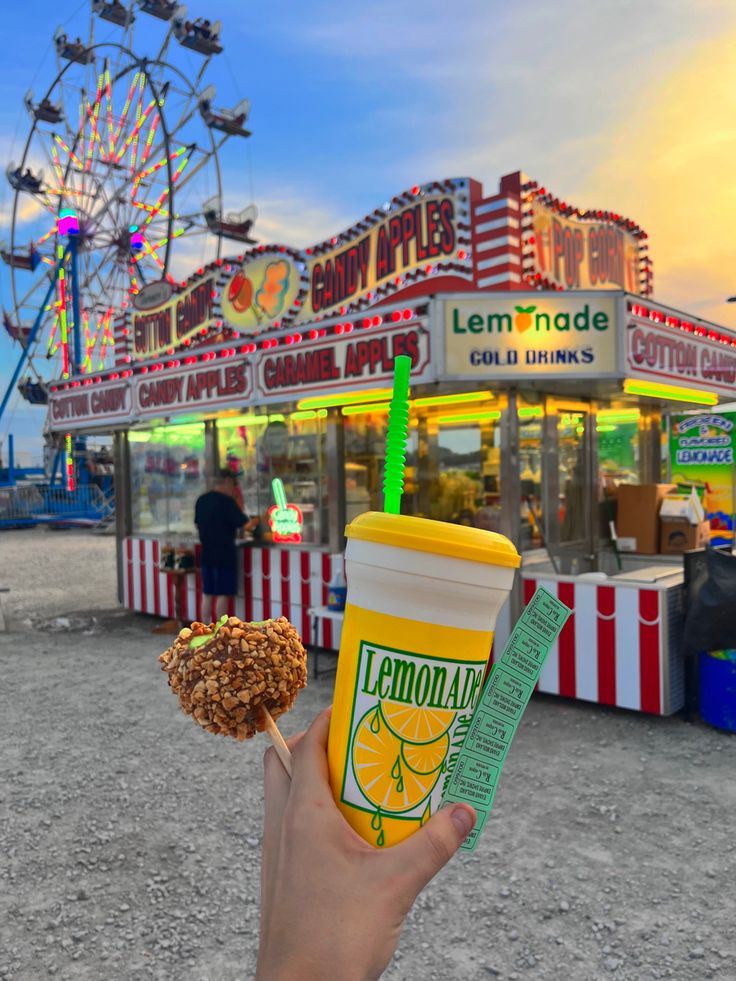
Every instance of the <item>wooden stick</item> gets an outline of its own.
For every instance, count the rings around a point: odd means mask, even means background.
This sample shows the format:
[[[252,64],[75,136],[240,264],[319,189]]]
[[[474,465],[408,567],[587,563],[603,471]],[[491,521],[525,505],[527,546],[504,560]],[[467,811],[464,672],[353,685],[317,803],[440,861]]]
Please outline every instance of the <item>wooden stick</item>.
[[[292,774],[291,759],[291,753],[281,733],[271,715],[265,706],[261,706],[266,726],[265,730],[270,739],[275,750],[287,774],[291,778]]]

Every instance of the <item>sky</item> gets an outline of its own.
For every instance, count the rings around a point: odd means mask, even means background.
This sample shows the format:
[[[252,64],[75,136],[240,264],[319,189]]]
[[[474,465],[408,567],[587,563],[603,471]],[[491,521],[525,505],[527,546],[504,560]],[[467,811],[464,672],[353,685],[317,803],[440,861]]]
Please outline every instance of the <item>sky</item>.
[[[332,0],[247,0],[215,0],[212,7],[194,0],[188,14],[222,19],[224,53],[211,61],[205,80],[217,85],[217,104],[231,105],[244,96],[251,100],[252,139],[230,142],[220,155],[226,208],[237,210],[254,201],[258,208],[257,237],[303,247],[339,231],[386,199],[416,183],[452,176],[474,176],[492,194],[501,175],[520,169],[577,206],[611,210],[633,218],[649,232],[656,298],[686,311],[736,327],[736,304],[726,305],[725,298],[736,291],[735,235],[736,89],[732,82],[736,45],[736,6],[729,0],[524,0],[513,4],[491,0],[467,0],[462,4],[423,0],[374,0],[369,4]],[[64,0],[34,0],[32,24],[25,4],[4,4],[3,33],[7,39],[0,82],[0,152],[4,162],[17,161],[30,124],[22,100],[29,87],[38,96],[55,74],[52,32],[62,22],[70,36],[87,35],[90,4]],[[0,421],[0,439],[11,430],[22,448],[39,450],[43,412],[13,398],[9,418]],[[163,33],[160,22],[139,13],[132,43],[137,53],[154,53]],[[3,392],[19,350],[0,338],[0,387]],[[0,192],[0,239],[7,238],[11,190],[5,181]],[[184,243],[178,259],[182,268],[198,266],[196,248]],[[11,304],[6,267],[0,268],[0,304]],[[199,57],[187,54],[185,64],[194,72]]]

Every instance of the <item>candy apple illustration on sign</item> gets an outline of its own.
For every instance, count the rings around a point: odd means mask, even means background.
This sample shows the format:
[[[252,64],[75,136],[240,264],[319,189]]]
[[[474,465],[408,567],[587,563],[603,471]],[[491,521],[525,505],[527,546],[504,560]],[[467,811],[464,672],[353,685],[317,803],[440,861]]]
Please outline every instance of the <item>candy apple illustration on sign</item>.
[[[232,277],[228,289],[228,298],[234,309],[239,312],[243,312],[252,306],[254,292],[252,283],[242,270]]]
[[[287,503],[284,486],[280,478],[274,478],[271,483],[276,504],[270,507],[268,513],[268,522],[275,542],[301,542],[302,538],[303,516],[301,510],[297,505]]]

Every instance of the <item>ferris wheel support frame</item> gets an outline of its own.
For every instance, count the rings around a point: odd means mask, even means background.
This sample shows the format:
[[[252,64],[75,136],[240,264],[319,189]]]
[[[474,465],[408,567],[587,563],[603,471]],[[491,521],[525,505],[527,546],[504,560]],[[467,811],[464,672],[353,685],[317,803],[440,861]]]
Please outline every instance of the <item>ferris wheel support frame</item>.
[[[10,380],[0,405],[0,421],[8,403],[28,357],[35,337],[43,321],[47,306],[50,301],[61,273],[65,266],[67,260],[71,255],[72,261],[72,308],[74,322],[72,326],[73,333],[74,361],[77,367],[79,347],[78,313],[79,305],[76,279],[74,274],[76,269],[76,241],[74,236],[69,236],[66,247],[55,267],[45,296]]]

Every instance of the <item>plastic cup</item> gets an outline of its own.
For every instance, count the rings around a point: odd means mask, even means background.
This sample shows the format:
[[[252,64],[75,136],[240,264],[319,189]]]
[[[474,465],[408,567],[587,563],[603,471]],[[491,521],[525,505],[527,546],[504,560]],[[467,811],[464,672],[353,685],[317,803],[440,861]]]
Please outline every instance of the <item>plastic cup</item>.
[[[347,528],[346,569],[348,588],[328,745],[328,762],[333,796],[348,822],[365,840],[380,847],[394,845],[416,831],[439,807],[443,790],[481,692],[498,613],[508,596],[521,558],[508,538],[494,532],[401,515],[368,512],[357,517]]]

